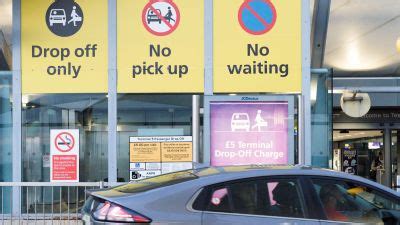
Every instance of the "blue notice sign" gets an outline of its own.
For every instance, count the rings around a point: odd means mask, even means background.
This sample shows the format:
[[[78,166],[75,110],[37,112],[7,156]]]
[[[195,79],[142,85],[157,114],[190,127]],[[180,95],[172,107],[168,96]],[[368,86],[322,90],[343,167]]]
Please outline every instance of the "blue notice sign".
[[[241,6],[239,10],[238,16],[239,22],[242,28],[247,32],[254,35],[259,35],[264,34],[271,30],[275,24],[277,17],[276,9],[270,0],[245,0]]]

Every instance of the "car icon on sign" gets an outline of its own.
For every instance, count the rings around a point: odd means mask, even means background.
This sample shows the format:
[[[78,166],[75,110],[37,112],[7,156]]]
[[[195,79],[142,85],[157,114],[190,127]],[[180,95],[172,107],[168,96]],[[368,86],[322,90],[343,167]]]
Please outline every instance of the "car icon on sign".
[[[161,24],[161,20],[152,9],[149,9],[147,13],[147,21],[149,25],[152,22],[159,22],[157,23]],[[157,10],[159,15],[161,15],[161,10],[157,9],[155,10]]]
[[[64,27],[66,24],[66,14],[64,9],[52,9],[50,12],[49,20],[50,26],[53,26],[53,24],[59,24],[61,23]]]
[[[251,131],[250,130],[250,122],[249,115],[246,113],[233,113],[231,120],[231,129],[233,132],[239,130],[244,130],[247,132]]]

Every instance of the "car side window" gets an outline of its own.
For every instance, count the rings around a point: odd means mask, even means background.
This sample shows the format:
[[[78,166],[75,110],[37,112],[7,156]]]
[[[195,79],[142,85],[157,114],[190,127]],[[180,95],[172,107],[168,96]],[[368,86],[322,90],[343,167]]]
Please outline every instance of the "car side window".
[[[286,179],[266,180],[261,179],[256,181],[247,181],[231,183],[216,187],[211,189],[206,209],[206,211],[245,214],[269,216],[290,217],[304,218],[304,207],[298,183],[296,180]]]
[[[268,194],[268,198],[266,202],[266,207],[265,209],[266,215],[287,217],[291,217],[304,218],[304,212],[302,200],[297,182],[288,180],[281,180],[279,181],[274,181],[263,183],[267,185]]]
[[[375,224],[383,224],[388,219],[392,219],[400,222],[400,218],[396,218],[398,213],[396,211],[400,209],[399,201],[395,198],[390,198],[378,191],[361,184],[356,183],[343,180],[317,179],[313,179],[313,186],[318,196],[324,210],[327,220],[349,222]]]

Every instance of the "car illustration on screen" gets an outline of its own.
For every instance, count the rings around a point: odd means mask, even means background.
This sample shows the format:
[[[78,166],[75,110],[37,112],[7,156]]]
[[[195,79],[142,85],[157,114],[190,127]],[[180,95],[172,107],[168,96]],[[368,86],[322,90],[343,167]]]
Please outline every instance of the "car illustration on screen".
[[[233,113],[231,120],[231,131],[243,130],[247,132],[251,131],[250,130],[250,122],[249,115],[246,113]]]
[[[53,24],[62,24],[64,27],[66,24],[66,14],[64,9],[52,9],[50,12],[49,20],[50,26],[53,26]]]

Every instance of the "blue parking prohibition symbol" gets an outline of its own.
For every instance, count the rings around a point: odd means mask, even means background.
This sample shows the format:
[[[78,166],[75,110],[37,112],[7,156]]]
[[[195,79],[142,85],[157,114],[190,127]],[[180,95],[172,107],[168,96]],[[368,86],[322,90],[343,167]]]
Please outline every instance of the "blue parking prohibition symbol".
[[[271,30],[274,26],[277,18],[277,14],[276,10],[274,6],[270,0],[245,0],[242,4],[239,10],[238,17],[239,22],[242,28],[247,32],[254,35],[259,35],[264,34]]]

